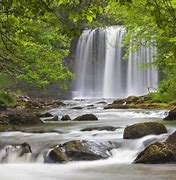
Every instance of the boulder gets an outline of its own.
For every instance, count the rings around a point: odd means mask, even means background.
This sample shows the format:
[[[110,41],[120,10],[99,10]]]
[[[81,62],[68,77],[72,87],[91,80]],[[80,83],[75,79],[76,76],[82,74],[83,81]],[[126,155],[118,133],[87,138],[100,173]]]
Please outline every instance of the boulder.
[[[12,125],[31,125],[38,124],[42,124],[43,122],[37,115],[33,113],[29,113],[20,111],[21,112],[15,112],[8,114],[7,119],[9,124]]]
[[[79,116],[73,119],[73,121],[97,121],[98,119],[95,115],[91,114],[86,114]]]
[[[158,135],[163,133],[167,133],[167,129],[166,128],[163,124],[155,122],[147,122],[143,123],[139,123],[128,126],[125,128],[123,136],[124,139],[131,139],[140,138],[147,135]]]
[[[102,143],[93,141],[77,140],[73,140],[59,145],[54,148],[49,152],[48,157],[45,157],[45,162],[50,163],[61,163],[71,161],[85,161],[94,160],[105,159],[109,157],[110,155],[109,151],[116,147],[115,145],[110,142]]]
[[[126,104],[126,99],[117,99],[119,100],[114,100],[112,104],[122,104],[120,105]]]
[[[108,104],[108,105],[103,108],[106,109],[129,109],[130,107],[128,105],[124,104]]]
[[[166,116],[163,120],[169,121],[170,119],[170,121],[175,120],[176,120],[176,108],[175,108],[171,110],[170,109],[168,116]]]
[[[108,126],[105,126],[101,127],[91,127],[82,129],[81,131],[91,131],[95,130],[102,131],[104,130],[109,131],[116,131],[114,130],[118,129],[118,127]]]
[[[64,115],[63,117],[62,115],[61,121],[70,121],[71,119],[69,115]]]
[[[22,156],[27,153],[32,153],[32,150],[30,144],[29,144],[25,142],[21,144],[19,156]]]
[[[46,112],[42,114],[37,115],[42,118],[49,117],[53,117],[53,115],[51,113],[47,112]]]
[[[140,153],[139,154],[134,161],[134,163],[154,164],[172,163],[176,163],[176,146],[170,144],[168,143],[156,142],[150,145],[146,148]]]
[[[129,96],[128,98],[127,96],[126,103],[128,104],[135,103],[133,104],[138,103],[139,99],[139,97],[135,96]]]
[[[70,108],[72,109],[79,110],[84,109],[80,106],[76,106],[74,107]]]
[[[166,138],[166,143],[173,144],[171,145],[176,145],[176,130],[175,132],[168,136],[167,140]]]

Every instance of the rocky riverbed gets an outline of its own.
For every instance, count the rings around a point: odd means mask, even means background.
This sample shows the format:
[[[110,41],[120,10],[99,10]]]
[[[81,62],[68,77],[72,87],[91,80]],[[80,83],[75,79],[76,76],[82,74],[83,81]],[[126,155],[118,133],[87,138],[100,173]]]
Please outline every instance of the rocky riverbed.
[[[40,176],[45,175],[45,179],[75,179],[71,176],[74,174],[81,179],[103,179],[108,176],[112,179],[129,179],[131,175],[136,178],[147,178],[146,173],[139,170],[141,174],[138,176],[132,173],[126,171],[138,172],[138,168],[143,166],[134,165],[133,163],[143,163],[147,164],[152,163],[166,163],[163,171],[166,172],[170,165],[167,163],[175,163],[175,128],[171,126],[160,124],[168,114],[173,117],[173,110],[169,114],[169,110],[139,109],[103,109],[106,105],[111,103],[114,100],[73,100],[61,102],[65,105],[48,108],[41,108],[36,111],[25,110],[16,110],[12,113],[11,109],[2,112],[1,116],[8,118],[4,120],[7,124],[1,125],[2,130],[6,130],[6,132],[2,131],[0,134],[1,139],[0,144],[0,162],[7,165],[5,166],[0,165],[0,170],[3,170],[2,178],[11,179],[13,177],[20,178],[19,167],[24,170],[27,179],[41,179],[37,174],[41,172]],[[155,179],[159,179],[160,175],[155,167],[151,173],[156,173]],[[6,167],[11,169],[12,174],[6,174]],[[35,169],[33,174],[28,173],[33,169]],[[13,119],[9,119],[14,112]],[[159,165],[158,169],[163,169]],[[151,179],[155,177],[151,174]],[[53,174],[49,172],[54,170]],[[24,162],[27,165],[23,166]],[[166,175],[165,179],[169,178]],[[84,171],[88,172],[86,175]]]

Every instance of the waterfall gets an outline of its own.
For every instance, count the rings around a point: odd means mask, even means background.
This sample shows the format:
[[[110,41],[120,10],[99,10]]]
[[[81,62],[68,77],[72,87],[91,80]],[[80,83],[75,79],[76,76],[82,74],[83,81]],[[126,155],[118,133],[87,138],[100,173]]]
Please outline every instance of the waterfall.
[[[74,98],[122,98],[126,97],[130,95],[143,95],[147,93],[149,88],[157,88],[158,77],[158,73],[156,69],[152,67],[145,69],[141,69],[139,66],[143,63],[151,63],[153,60],[153,55],[155,54],[156,48],[152,46],[148,47],[144,47],[140,48],[137,52],[129,52],[129,56],[128,60],[124,60],[123,57],[126,51],[122,47],[122,43],[123,37],[126,33],[126,29],[120,25],[115,27],[109,27],[104,29],[84,30],[78,41],[76,54],[75,67],[75,72],[76,76],[75,85]]]

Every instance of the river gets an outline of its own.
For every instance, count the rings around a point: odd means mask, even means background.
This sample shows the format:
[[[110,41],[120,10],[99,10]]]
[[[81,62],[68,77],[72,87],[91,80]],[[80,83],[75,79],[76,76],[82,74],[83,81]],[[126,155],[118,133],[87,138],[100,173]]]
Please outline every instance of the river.
[[[123,134],[124,128],[128,125],[139,122],[152,121],[160,121],[166,114],[168,110],[144,110],[140,109],[134,110],[135,109],[119,110],[105,110],[102,108],[106,105],[100,100],[67,100],[65,107],[49,110],[54,115],[60,116],[67,114],[72,118],[76,117],[81,114],[92,113],[98,117],[99,121],[87,122],[75,122],[71,121],[65,122],[60,121],[56,122],[48,122],[41,126],[27,127],[23,127],[21,131],[7,132],[0,132],[0,139],[1,144],[0,155],[1,160],[6,151],[5,147],[10,147],[10,150],[5,162],[0,164],[0,178],[3,180],[19,180],[23,179],[28,180],[97,180],[114,180],[124,180],[122,179],[129,180],[142,180],[158,180],[175,179],[176,169],[175,165],[147,165],[131,164],[139,152],[145,148],[146,143],[153,139],[158,140],[164,140],[174,130],[168,126],[168,133],[160,135],[152,135],[134,140],[123,140]],[[120,147],[112,150],[111,157],[105,160],[76,162],[73,162],[65,164],[47,164],[43,163],[43,156],[52,148],[57,144],[71,140],[77,140],[80,139],[95,141],[112,141],[120,145]],[[14,149],[10,145],[23,143],[24,142],[28,142],[32,147],[33,155],[27,154],[21,157],[18,157]],[[82,129],[88,127],[96,127],[99,126],[112,126],[119,127],[114,131],[96,131],[98,130],[90,131],[79,131]],[[84,107],[82,109],[71,109],[78,106]],[[106,99],[106,103],[112,101]]]

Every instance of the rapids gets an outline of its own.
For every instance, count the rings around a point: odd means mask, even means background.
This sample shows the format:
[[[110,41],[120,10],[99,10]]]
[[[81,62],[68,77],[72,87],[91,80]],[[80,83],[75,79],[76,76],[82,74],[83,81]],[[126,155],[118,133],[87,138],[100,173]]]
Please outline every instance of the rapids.
[[[99,119],[99,121],[89,122],[75,122],[71,121],[65,122],[57,121],[59,122],[48,122],[42,126],[23,127],[21,131],[7,132],[0,132],[0,139],[1,144],[0,151],[0,176],[2,180],[19,180],[23,179],[28,180],[84,180],[82,179],[89,180],[124,179],[130,180],[143,179],[159,180],[160,179],[166,180],[167,179],[175,179],[175,174],[176,167],[173,165],[159,165],[155,166],[151,165],[137,165],[131,164],[138,153],[145,148],[146,145],[151,142],[152,139],[159,140],[164,140],[174,130],[170,127],[168,127],[168,134],[156,135],[151,135],[141,138],[133,140],[123,140],[123,131],[126,126],[137,122],[154,121],[158,121],[162,119],[168,111],[166,110],[144,110],[140,109],[136,110],[102,110],[105,104],[97,103],[103,100],[88,100],[79,100],[65,101],[66,107],[50,110],[51,113],[60,117],[65,114],[69,115],[73,118],[79,115],[87,113],[94,113]],[[111,157],[105,160],[73,162],[64,164],[47,164],[43,163],[43,157],[57,144],[71,140],[77,140],[82,139],[94,141],[112,141],[119,144],[119,148],[111,150]],[[32,154],[26,154],[20,158],[18,155],[18,146],[15,147],[10,145],[24,143],[22,142],[27,142],[31,145],[33,153]],[[81,129],[88,127],[107,126],[109,125],[119,127],[114,131],[100,131],[96,130],[90,131],[81,131]],[[77,109],[71,109],[76,106],[80,106],[84,109],[75,110]]]

